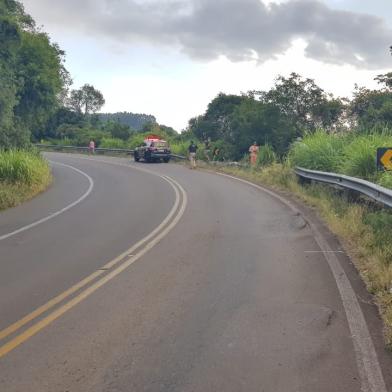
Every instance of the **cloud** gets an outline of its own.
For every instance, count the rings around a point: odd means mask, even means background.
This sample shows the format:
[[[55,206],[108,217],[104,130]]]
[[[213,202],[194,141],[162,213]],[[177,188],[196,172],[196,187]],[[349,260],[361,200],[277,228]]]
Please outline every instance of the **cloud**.
[[[296,39],[304,39],[307,43],[305,55],[310,58],[333,64],[350,64],[359,68],[372,69],[389,67],[392,61],[387,50],[392,43],[392,30],[382,18],[366,14],[333,9],[318,0],[295,0],[267,5],[260,0],[77,0],[25,0],[26,7],[38,21],[54,27],[82,32],[90,37],[105,38],[113,40],[124,45],[143,42],[174,47],[178,48],[193,58],[201,60],[211,60],[224,56],[233,61],[255,60],[261,62],[274,58],[285,53]]]

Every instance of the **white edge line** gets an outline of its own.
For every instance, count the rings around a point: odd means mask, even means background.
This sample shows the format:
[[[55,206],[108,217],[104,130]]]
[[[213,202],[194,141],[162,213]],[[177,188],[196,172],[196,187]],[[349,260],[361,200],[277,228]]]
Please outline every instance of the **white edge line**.
[[[30,335],[27,339],[23,340],[16,346],[11,349],[15,348],[37,333],[46,326],[50,324],[76,305],[81,302],[133,264],[151,249],[155,246],[178,224],[186,209],[187,203],[187,194],[181,185],[173,179],[167,176],[161,175],[160,177],[170,184],[176,192],[176,196],[179,198],[179,193],[175,186],[179,188],[182,194],[182,201],[181,206],[175,217],[166,228],[165,228],[141,250],[137,254],[132,256],[127,259],[120,265],[99,280],[91,286],[87,288],[74,298],[67,302],[59,308],[55,310],[49,315],[35,324],[14,339],[16,339],[26,333]],[[11,344],[15,340],[13,339],[0,348],[0,351]],[[3,354],[5,355],[10,351],[7,351]]]
[[[94,187],[94,181],[89,175],[82,171],[72,166],[64,164],[57,162],[50,161],[50,163],[69,168],[77,172],[87,178],[89,182],[89,188],[82,196],[72,203],[61,209],[39,220],[18,229],[9,233],[0,236],[0,241],[4,240],[22,232],[26,231],[52,219],[76,206],[89,196],[92,191]]]
[[[13,332],[8,332],[8,330],[13,329],[15,324],[19,324],[18,329],[22,328],[25,324],[35,319],[45,312],[49,310],[60,302],[66,299],[76,291],[86,286],[89,283],[82,283],[88,280],[100,270],[110,270],[120,262],[123,261],[124,263],[128,262],[128,266],[141,257],[140,252],[136,254],[131,254],[136,250],[142,246],[145,243],[151,240],[154,236],[158,235],[160,231],[165,232],[165,226],[174,218],[172,222],[176,222],[176,225],[184,212],[187,204],[187,194],[181,185],[176,181],[170,177],[147,171],[146,172],[155,175],[167,182],[173,189],[175,193],[175,203],[167,216],[153,231],[139,241],[130,248],[110,261],[90,275],[86,277],[64,292],[50,300],[22,318],[22,319],[0,331],[0,341]],[[182,192],[183,200],[182,205],[178,213],[178,217],[174,217],[175,214],[180,204],[180,195],[178,189]],[[129,168],[129,166],[118,163],[111,163],[114,165],[125,166]],[[170,230],[175,226],[169,224]],[[33,318],[29,317],[33,314],[35,314]],[[98,162],[107,163],[104,161],[100,161]],[[63,295],[67,292],[66,296]]]
[[[315,225],[307,219],[307,221],[314,234],[314,238],[322,251],[328,263],[336,282],[346,315],[350,330],[355,352],[358,370],[361,380],[361,388],[362,392],[387,392],[386,386],[373,342],[369,332],[367,324],[355,293],[349,280],[336,255]],[[296,213],[301,212],[291,203],[271,190],[239,178],[218,172],[213,172],[219,175],[247,184],[264,192],[275,198]]]

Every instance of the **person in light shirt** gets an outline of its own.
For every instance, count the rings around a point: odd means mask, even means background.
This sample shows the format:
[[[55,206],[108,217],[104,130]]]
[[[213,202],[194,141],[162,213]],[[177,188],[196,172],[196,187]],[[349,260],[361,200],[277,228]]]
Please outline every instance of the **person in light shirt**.
[[[95,152],[95,144],[94,140],[90,140],[89,145],[89,154],[94,154]]]
[[[250,162],[251,166],[256,166],[258,154],[259,152],[259,147],[257,144],[257,142],[254,142],[253,145],[251,145],[249,149],[250,157]]]

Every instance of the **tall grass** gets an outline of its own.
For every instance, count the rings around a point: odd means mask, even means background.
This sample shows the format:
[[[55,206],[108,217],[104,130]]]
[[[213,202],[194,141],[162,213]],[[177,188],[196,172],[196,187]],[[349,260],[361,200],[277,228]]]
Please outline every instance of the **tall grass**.
[[[364,179],[378,183],[388,188],[392,188],[392,179],[390,174],[384,174],[377,171],[376,157],[378,148],[392,146],[392,135],[388,132],[370,134],[328,134],[323,131],[317,131],[316,133],[305,136],[301,142],[295,142],[290,151],[288,156],[288,160],[292,166],[298,166],[310,169],[343,174]]]
[[[336,135],[337,136],[332,136],[321,130],[319,130],[314,133],[308,135],[300,142],[295,142],[290,151],[288,158],[292,165],[315,170],[335,172],[338,171],[341,160],[345,142],[344,137]]]
[[[14,206],[42,191],[50,184],[52,178],[48,163],[36,151],[18,151],[12,150],[10,151],[0,151],[0,209],[2,209]]]
[[[101,140],[100,147],[103,148],[108,148],[121,149],[125,149],[127,148],[126,141],[125,143],[122,139],[114,138],[104,138]]]
[[[376,162],[377,148],[392,146],[392,136],[385,134],[369,134],[367,135],[361,135],[353,137],[345,145],[340,165],[339,171],[350,176],[357,177],[369,180],[376,180],[377,172],[377,166]]]
[[[188,154],[189,141],[180,141],[176,142],[172,142],[170,145],[172,153],[178,155],[187,156]]]
[[[269,144],[264,144],[266,145],[261,146],[257,157],[257,165],[260,166],[267,166],[272,164],[276,162],[277,158],[276,154],[273,149]]]

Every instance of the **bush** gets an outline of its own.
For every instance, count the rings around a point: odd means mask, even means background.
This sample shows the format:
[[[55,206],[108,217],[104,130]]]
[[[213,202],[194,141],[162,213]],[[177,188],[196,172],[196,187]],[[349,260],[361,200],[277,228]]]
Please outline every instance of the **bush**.
[[[273,149],[270,145],[267,144],[260,147],[259,152],[257,159],[257,166],[268,166],[276,162],[276,155]]]
[[[392,172],[383,172],[379,177],[377,183],[386,188],[392,189]]]
[[[376,160],[377,148],[382,147],[387,147],[392,145],[392,136],[384,134],[371,134],[367,135],[364,135],[353,137],[350,143],[345,146],[343,150],[343,158],[340,164],[340,170],[341,172],[350,176],[357,177],[369,180],[375,180],[377,172]]]
[[[342,158],[342,153],[345,141],[343,136],[337,135],[331,135],[321,130],[319,130],[314,133],[306,136],[301,142],[295,142],[290,150],[288,158],[290,163],[294,166],[298,166],[309,169],[331,172],[337,172],[339,169],[339,165]]]
[[[120,149],[124,149],[127,147],[125,142],[123,140],[116,138],[104,138],[101,140],[100,147],[103,148],[109,148]]]
[[[172,153],[177,155],[186,156],[188,155],[188,149],[190,142],[186,141],[181,141],[179,142],[172,142],[170,146],[171,150]]]
[[[25,184],[32,186],[41,183],[44,177],[50,177],[50,171],[47,163],[37,152],[31,151],[32,152],[11,150],[9,151],[0,151],[0,181],[2,182],[14,184],[19,183]]]
[[[374,235],[371,245],[376,249],[380,249],[383,254],[385,259],[389,263],[391,263],[392,257],[392,245],[391,241],[390,234],[392,230],[392,216],[390,213],[382,211],[366,214],[364,218],[364,223],[371,227]]]
[[[134,135],[130,138],[129,139],[126,144],[128,149],[134,149],[142,144],[145,138],[145,135],[139,133]]]

